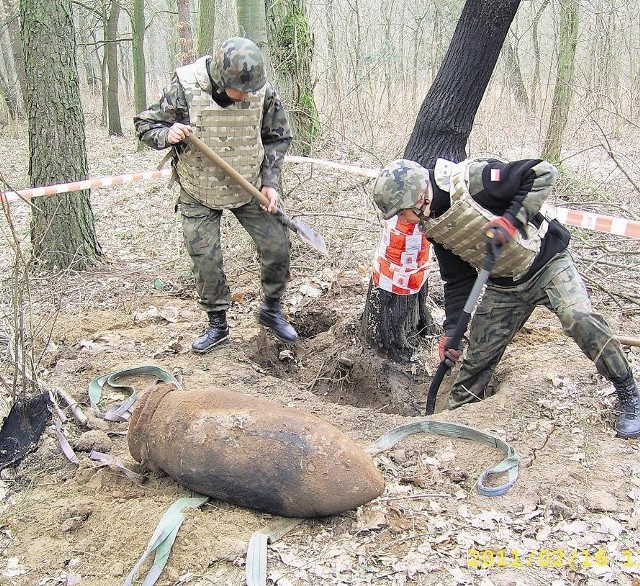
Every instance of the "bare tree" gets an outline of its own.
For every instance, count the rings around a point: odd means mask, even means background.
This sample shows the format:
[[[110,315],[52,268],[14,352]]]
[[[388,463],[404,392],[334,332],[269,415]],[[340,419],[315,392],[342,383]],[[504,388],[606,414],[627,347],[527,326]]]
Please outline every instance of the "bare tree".
[[[195,42],[191,24],[191,12],[189,0],[177,0],[178,20],[178,35],[180,50],[177,59],[178,65],[186,65],[194,62],[196,58]]]
[[[134,0],[132,16],[131,20],[132,24],[132,56],[134,75],[134,107],[136,112],[141,112],[146,108],[147,104],[146,75],[146,67],[144,51],[145,24],[144,5],[144,0]]]
[[[290,114],[294,138],[293,151],[308,154],[321,131],[314,94],[315,83],[311,71],[314,42],[302,0],[270,1],[268,7],[268,17],[270,50],[276,83]]]
[[[108,76],[107,97],[108,127],[110,135],[123,135],[119,106],[119,77],[118,54],[118,24],[120,9],[120,5],[119,0],[112,0],[110,4],[108,17],[106,22],[105,33],[105,55]]]
[[[19,31],[18,12],[15,0],[1,0],[0,7],[4,7],[4,22],[6,25],[6,32],[8,36],[11,53],[15,69],[15,75],[17,79],[20,96],[19,101],[23,99],[26,92],[26,84],[24,58],[20,40]]]
[[[532,21],[531,32],[532,30],[533,54],[533,67],[534,65],[533,77],[531,87],[531,99],[530,104],[535,111],[540,84],[540,65],[541,57],[539,37],[539,24],[543,14],[550,0],[543,0]]]
[[[261,50],[264,57],[267,70],[272,73],[270,50],[268,39],[266,12],[266,4],[265,0],[236,0],[237,18],[239,34],[252,40]]]
[[[518,56],[517,43],[518,39],[516,37],[516,43],[512,42],[511,38],[507,34],[503,47],[503,52],[505,63],[506,72],[505,73],[506,83],[513,93],[519,105],[525,109],[529,109],[529,103]]]
[[[199,55],[211,54],[214,49],[213,44],[215,25],[215,0],[200,0],[199,5],[198,35],[197,44],[197,51]]]
[[[561,0],[560,35],[558,50],[557,73],[549,123],[542,151],[542,156],[550,161],[559,162],[561,158],[561,153],[563,138],[573,94],[572,86],[574,70],[574,64],[578,32],[578,16],[579,8],[577,0]]]

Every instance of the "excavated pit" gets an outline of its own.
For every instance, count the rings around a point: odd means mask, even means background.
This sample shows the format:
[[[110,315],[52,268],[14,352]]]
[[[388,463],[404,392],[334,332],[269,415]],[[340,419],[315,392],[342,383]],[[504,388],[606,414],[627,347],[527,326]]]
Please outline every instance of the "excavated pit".
[[[264,332],[256,340],[249,357],[270,375],[300,385],[327,402],[371,409],[379,412],[412,416],[421,415],[424,411],[424,404],[430,377],[415,363],[400,364],[381,357],[371,349],[363,347],[358,332],[359,318],[343,317],[334,309],[316,307],[312,310],[299,312],[290,318],[300,337],[295,345],[282,343]]]

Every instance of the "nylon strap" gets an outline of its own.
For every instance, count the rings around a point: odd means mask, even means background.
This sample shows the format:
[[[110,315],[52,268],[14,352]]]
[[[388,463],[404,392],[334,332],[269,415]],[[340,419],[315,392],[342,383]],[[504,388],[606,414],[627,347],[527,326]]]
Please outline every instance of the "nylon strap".
[[[183,385],[169,372],[159,367],[150,365],[146,365],[138,367],[117,371],[101,376],[97,377],[90,382],[89,387],[89,394],[90,404],[97,416],[109,421],[116,421],[121,422],[129,419],[133,406],[138,398],[134,388],[129,385],[119,383],[120,379],[128,376],[151,375],[164,382],[176,385],[179,389]],[[105,412],[101,411],[98,405],[101,399],[102,389],[105,384],[129,393],[129,397],[120,405],[115,406],[108,408]]]
[[[155,551],[154,563],[141,586],[153,586],[160,576],[166,564],[179,529],[185,517],[184,508],[198,508],[210,499],[206,496],[180,498],[171,505],[159,522],[145,551],[126,578],[123,586],[131,586],[134,578],[148,557]]]
[[[267,581],[267,547],[269,543],[275,542],[297,525],[303,521],[303,519],[295,518],[283,518],[254,533],[250,539],[246,559],[246,580],[247,586],[265,586]]]
[[[478,442],[503,451],[506,456],[499,464],[483,472],[479,477],[476,483],[477,491],[484,496],[494,497],[503,495],[515,482],[518,475],[519,457],[515,449],[499,437],[466,425],[436,421],[429,419],[423,419],[416,422],[399,426],[390,430],[373,443],[367,450],[371,456],[389,449],[401,440],[418,432],[429,432],[445,436],[462,438]],[[503,474],[507,474],[507,482],[498,486],[487,486],[486,482],[492,477]]]

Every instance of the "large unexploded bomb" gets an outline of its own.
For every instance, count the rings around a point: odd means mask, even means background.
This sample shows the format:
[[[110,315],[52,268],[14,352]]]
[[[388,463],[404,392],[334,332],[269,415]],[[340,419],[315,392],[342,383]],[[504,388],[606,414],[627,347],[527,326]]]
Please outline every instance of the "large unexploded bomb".
[[[193,491],[242,506],[282,516],[309,517],[336,514],[355,508],[379,496],[384,491],[384,479],[368,455],[348,436],[322,419],[297,409],[284,407],[265,399],[219,389],[185,391],[159,382],[139,397],[131,418],[128,435],[129,450],[135,459],[148,467],[162,470],[181,484]]]

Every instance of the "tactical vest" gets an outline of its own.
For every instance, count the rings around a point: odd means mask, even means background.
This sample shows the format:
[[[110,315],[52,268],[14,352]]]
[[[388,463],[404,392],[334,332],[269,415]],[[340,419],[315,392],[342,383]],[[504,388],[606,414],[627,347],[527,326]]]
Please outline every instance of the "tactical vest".
[[[221,157],[257,188],[261,188],[261,168],[264,156],[261,133],[265,88],[250,94],[246,100],[222,108],[211,97],[211,84],[208,74],[205,56],[190,65],[177,68],[176,73],[185,93],[189,108],[190,124],[194,130],[194,135],[201,139]],[[179,155],[176,167],[181,187],[190,195],[207,206],[218,209],[239,207],[251,201],[251,195],[237,185],[221,170],[195,148],[190,147]]]
[[[490,220],[497,217],[474,201],[468,189],[469,169],[475,161],[471,160],[456,164],[439,159],[434,170],[434,175],[437,185],[450,193],[450,208],[438,218],[424,218],[421,222],[421,226],[426,236],[439,243],[477,269],[482,268],[486,253],[486,236],[482,228]],[[518,280],[528,271],[540,250],[541,242],[549,226],[546,218],[539,228],[529,224],[523,228],[527,236],[523,236],[520,229],[504,248],[491,273],[495,277],[508,277]]]

